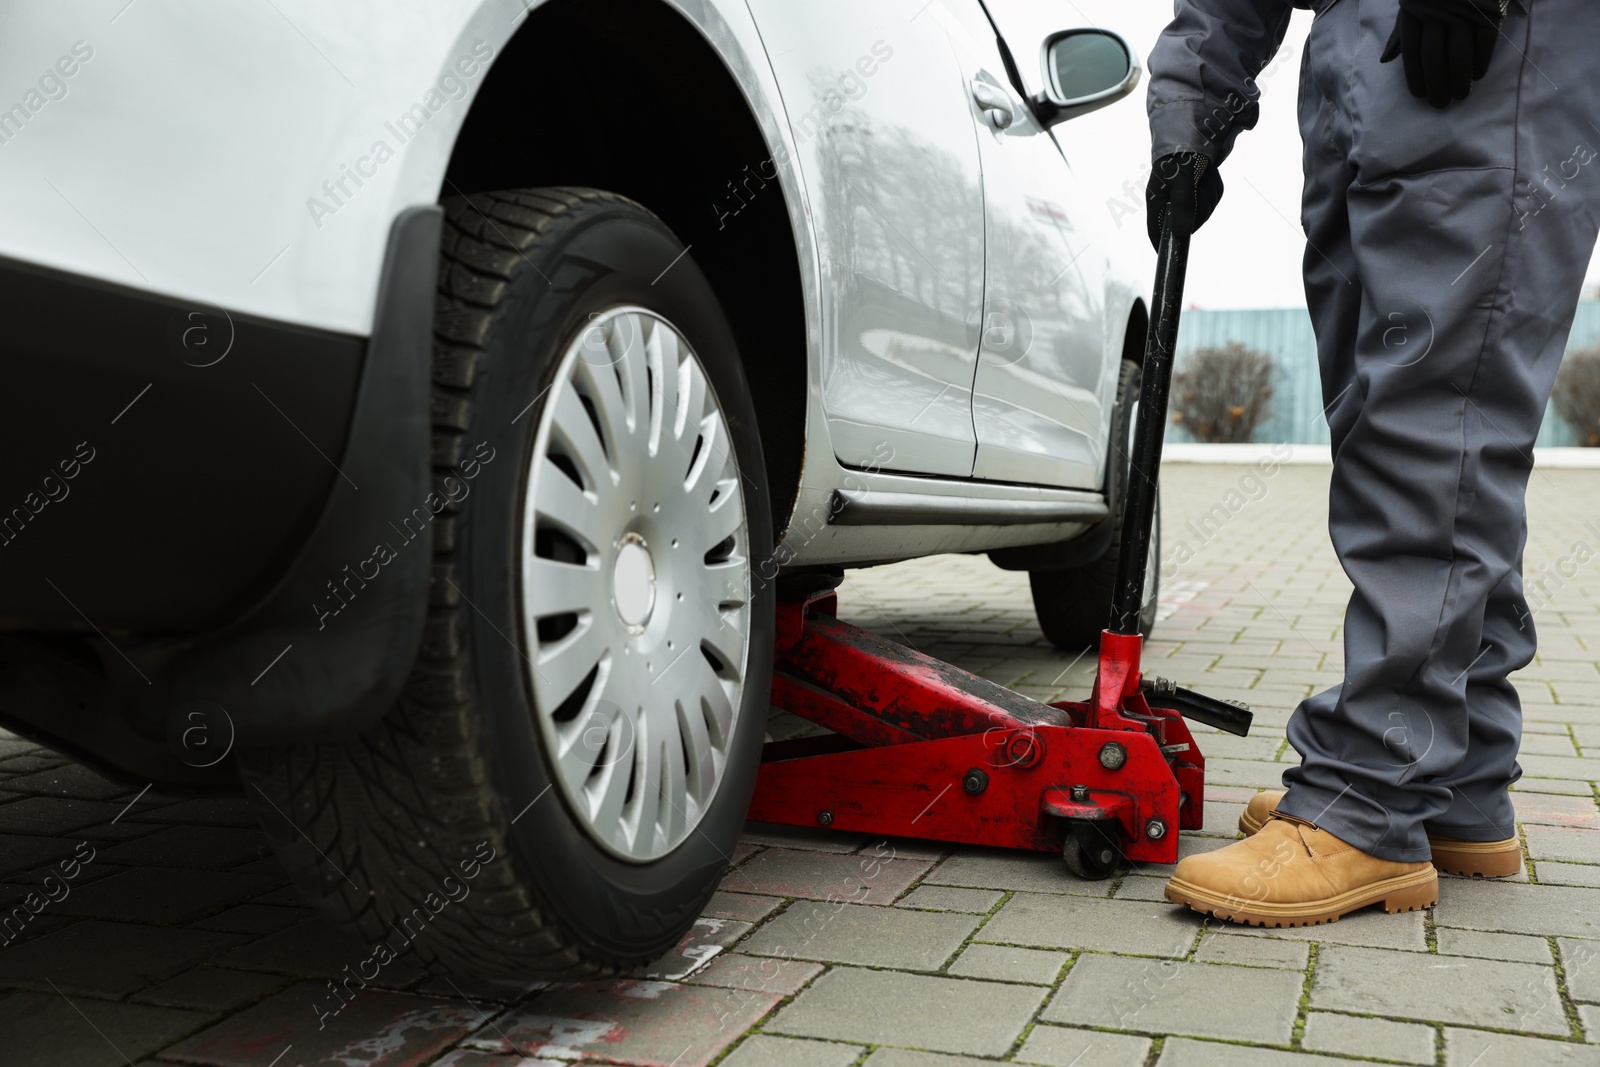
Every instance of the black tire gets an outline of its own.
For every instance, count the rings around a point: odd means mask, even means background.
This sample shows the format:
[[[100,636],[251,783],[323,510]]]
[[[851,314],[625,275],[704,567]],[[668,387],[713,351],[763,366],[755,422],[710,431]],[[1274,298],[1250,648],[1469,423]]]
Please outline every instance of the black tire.
[[[1111,540],[1109,549],[1098,559],[1080,566],[1057,570],[1030,570],[1029,575],[1036,616],[1046,638],[1060,650],[1075,651],[1095,647],[1109,620],[1119,559],[1122,511],[1131,472],[1129,443],[1142,382],[1142,368],[1137,364],[1123,360],[1119,374],[1117,400],[1112,419],[1107,476],[1107,499],[1111,509]],[[1154,624],[1159,598],[1161,537],[1159,490],[1147,565],[1151,574],[1148,597],[1140,610],[1139,631],[1148,638]]]
[[[485,977],[578,976],[618,973],[660,956],[691,926],[725,871],[753,790],[769,697],[774,621],[771,583],[751,583],[746,670],[723,776],[693,833],[657,860],[631,863],[600,848],[563,797],[548,762],[526,676],[517,541],[528,458],[560,358],[597,310],[635,304],[668,319],[691,344],[720,403],[743,480],[749,556],[760,560],[772,551],[770,504],[754,412],[730,327],[708,282],[670,231],[645,208],[612,193],[551,187],[447,199],[436,317],[432,448],[436,487],[485,441],[500,457],[482,464],[470,492],[434,520],[434,576],[425,639],[402,696],[385,718],[354,740],[252,752],[245,763],[246,787],[283,865],[322,915],[369,945],[410,943],[414,959],[437,971]]]

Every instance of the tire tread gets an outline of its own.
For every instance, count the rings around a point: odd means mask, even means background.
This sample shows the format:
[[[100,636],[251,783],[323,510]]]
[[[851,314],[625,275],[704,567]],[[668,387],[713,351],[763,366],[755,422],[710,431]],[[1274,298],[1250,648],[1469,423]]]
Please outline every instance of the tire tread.
[[[428,613],[419,657],[394,707],[383,719],[354,740],[258,751],[242,759],[248,792],[281,861],[299,887],[325,917],[365,942],[388,939],[397,923],[440,887],[478,842],[489,842],[497,861],[483,864],[464,899],[444,905],[411,943],[418,961],[434,969],[486,977],[526,977],[530,970],[572,978],[618,974],[641,961],[600,956],[565,929],[541,900],[534,880],[521,875],[509,838],[512,816],[491,784],[488,738],[475,712],[464,613],[472,611],[459,591],[452,506],[434,519],[435,541]],[[595,190],[560,188],[479,194],[447,199],[436,305],[431,403],[433,487],[437,493],[463,453],[478,390],[487,387],[479,371],[494,318],[519,270],[539,270],[529,255],[554,230],[588,209],[632,203],[616,195]]]

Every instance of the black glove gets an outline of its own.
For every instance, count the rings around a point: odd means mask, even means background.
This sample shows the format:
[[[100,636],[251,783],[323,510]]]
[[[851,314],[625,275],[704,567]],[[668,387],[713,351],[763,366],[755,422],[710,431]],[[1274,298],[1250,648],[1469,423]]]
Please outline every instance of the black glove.
[[[1472,83],[1486,74],[1510,0],[1400,0],[1400,12],[1380,60],[1385,64],[1402,55],[1409,89],[1415,97],[1425,97],[1435,108],[1444,108],[1453,99],[1466,99]]]
[[[1175,234],[1187,236],[1193,234],[1211,216],[1223,194],[1223,182],[1208,156],[1190,152],[1180,152],[1161,157],[1153,167],[1147,190],[1147,229],[1152,246],[1158,249],[1164,215],[1170,206],[1172,227]]]

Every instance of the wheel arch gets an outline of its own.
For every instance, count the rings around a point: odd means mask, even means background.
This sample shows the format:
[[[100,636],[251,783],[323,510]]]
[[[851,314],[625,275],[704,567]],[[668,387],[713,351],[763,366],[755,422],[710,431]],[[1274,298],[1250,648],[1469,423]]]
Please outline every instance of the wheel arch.
[[[589,186],[629,196],[659,216],[682,240],[716,291],[733,326],[759,421],[775,531],[784,530],[799,490],[805,444],[808,394],[807,301],[802,272],[803,212],[793,210],[798,177],[790,168],[775,88],[763,95],[759,82],[771,78],[765,59],[723,22],[718,4],[653,0],[550,0],[531,11],[497,56],[464,119],[441,184],[440,195],[555,185]],[[595,76],[595,54],[574,41],[605,41],[604,76]]]

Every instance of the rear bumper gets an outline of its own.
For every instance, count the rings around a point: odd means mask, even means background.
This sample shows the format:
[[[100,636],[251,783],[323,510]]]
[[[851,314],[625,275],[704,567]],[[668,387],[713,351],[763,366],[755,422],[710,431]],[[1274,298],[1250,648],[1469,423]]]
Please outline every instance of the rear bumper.
[[[275,744],[353,732],[372,722],[396,696],[421,639],[432,558],[426,532],[402,543],[389,523],[424,501],[429,489],[429,364],[440,211],[432,206],[405,210],[393,224],[371,340],[257,320],[16,265],[0,265],[0,314],[9,325],[8,388],[0,402],[0,626],[14,633],[81,633],[106,668],[93,696],[42,701],[37,665],[9,654],[0,668],[0,709],[27,726],[155,778],[158,753],[136,760],[96,749],[95,731],[73,717],[88,704],[114,705],[138,734],[192,768],[173,730],[198,702],[224,717],[239,744]],[[337,617],[317,609],[348,568],[360,568],[385,541],[396,554]],[[9,681],[30,670],[27,702],[4,701]]]

